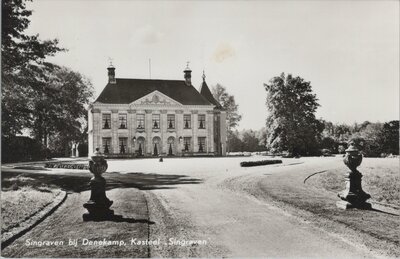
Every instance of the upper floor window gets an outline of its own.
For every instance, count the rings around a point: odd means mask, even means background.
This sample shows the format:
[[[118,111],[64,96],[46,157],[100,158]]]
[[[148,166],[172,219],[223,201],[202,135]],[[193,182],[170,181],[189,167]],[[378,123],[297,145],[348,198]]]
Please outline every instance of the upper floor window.
[[[167,117],[167,128],[170,129],[175,129],[175,115],[173,114],[168,114]]]
[[[127,127],[127,114],[119,114],[119,128],[122,129],[126,129]]]
[[[199,122],[198,127],[200,129],[205,129],[205,124],[206,126],[205,121],[205,115],[203,114],[199,114],[198,117],[198,124]]]
[[[184,137],[184,151],[189,151],[190,149],[191,137]]]
[[[102,123],[103,127],[101,128],[106,129],[110,129],[111,127],[111,114],[103,114],[102,117]]]
[[[160,127],[160,115],[158,114],[153,114],[152,117],[152,128],[155,129],[159,129]]]
[[[144,129],[145,127],[145,115],[143,114],[137,114],[137,129]]]
[[[186,129],[190,129],[191,127],[191,115],[184,115],[184,128]]]

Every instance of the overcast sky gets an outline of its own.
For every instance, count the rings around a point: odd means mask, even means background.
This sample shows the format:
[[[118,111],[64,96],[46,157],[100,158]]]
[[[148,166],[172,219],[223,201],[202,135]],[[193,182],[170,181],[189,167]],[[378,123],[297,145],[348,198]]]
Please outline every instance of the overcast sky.
[[[117,78],[149,78],[149,57],[152,64],[152,79],[183,79],[183,70],[188,60],[192,71],[192,83],[198,89],[201,84],[201,75],[204,68],[208,85],[223,84],[235,98],[243,117],[239,129],[258,129],[264,126],[267,112],[265,106],[266,93],[263,84],[283,72],[302,77],[311,83],[321,105],[316,115],[332,122],[347,123],[370,121],[385,121],[399,119],[399,1],[231,1],[147,1],[125,1],[35,0],[27,6],[34,11],[28,33],[39,33],[42,39],[58,38],[61,46],[67,48],[68,52],[58,54],[50,60],[78,71],[91,79],[98,97],[107,82],[107,68],[109,56],[113,59]]]

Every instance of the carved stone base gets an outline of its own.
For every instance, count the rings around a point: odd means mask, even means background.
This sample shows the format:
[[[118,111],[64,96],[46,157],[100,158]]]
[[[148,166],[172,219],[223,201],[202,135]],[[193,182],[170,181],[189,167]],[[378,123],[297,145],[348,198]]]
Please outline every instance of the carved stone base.
[[[372,209],[372,205],[371,204],[366,202],[357,204],[353,204],[346,201],[338,201],[337,200],[336,205],[338,208],[346,210],[347,209],[355,208],[368,210]]]

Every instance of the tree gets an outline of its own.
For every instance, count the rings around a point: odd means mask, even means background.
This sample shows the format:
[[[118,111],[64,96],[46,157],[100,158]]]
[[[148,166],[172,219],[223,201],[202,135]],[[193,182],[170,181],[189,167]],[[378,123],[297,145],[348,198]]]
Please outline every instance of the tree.
[[[360,149],[364,154],[366,156],[370,156],[375,157],[379,156],[382,152],[382,148],[380,136],[383,127],[383,123],[378,123],[364,122],[361,126],[355,129],[352,135],[352,140],[357,140],[356,143],[360,143]]]
[[[9,138],[21,133],[22,129],[31,124],[31,113],[34,109],[33,104],[35,102],[34,93],[40,91],[40,83],[43,79],[42,70],[37,68],[47,63],[44,59],[64,49],[58,48],[58,40],[51,40],[43,41],[39,39],[39,35],[30,36],[23,33],[30,24],[29,17],[33,12],[26,9],[25,0],[4,0],[2,3],[2,40],[1,44],[2,52],[2,138]]]
[[[54,152],[58,154],[62,154],[68,149],[71,142],[78,142],[82,143],[86,142],[87,132],[87,107],[93,95],[93,90],[91,82],[81,74],[64,67],[57,67],[52,73],[52,75],[44,86],[45,91],[41,95],[40,101],[37,102],[33,114],[34,121],[32,131],[36,138],[42,142],[44,146],[48,146]],[[48,138],[51,142],[47,143]]]
[[[237,126],[242,117],[238,112],[238,104],[236,104],[234,96],[229,94],[224,86],[218,84],[212,87],[212,93],[215,99],[220,103],[222,107],[226,112],[227,139],[228,146],[227,144],[228,151],[232,151],[230,143],[235,142],[235,137],[233,131]]]
[[[238,130],[233,130],[230,134],[227,141],[227,145],[229,148],[229,152],[232,152],[243,151],[243,143],[241,139],[240,138]]]
[[[383,127],[380,133],[380,142],[382,145],[382,152],[388,154],[398,155],[399,153],[399,122],[398,120],[394,120],[383,124]]]
[[[286,76],[283,72],[280,76],[275,77],[270,80],[269,84],[264,84],[267,94],[267,100],[266,102],[268,113],[266,125],[267,131],[267,146],[272,152],[277,153],[286,151],[293,155],[312,155],[318,153],[318,144],[320,141],[323,124],[315,118],[315,113],[319,105],[317,101],[316,95],[312,93],[311,83],[299,77],[294,77],[290,74]]]
[[[212,88],[212,93],[214,97],[221,105],[226,112],[227,125],[227,129],[230,133],[238,124],[242,117],[238,112],[238,104],[236,104],[234,96],[229,94],[224,86],[218,84],[213,87]]]
[[[251,130],[243,130],[241,136],[242,134],[243,150],[244,151],[252,152],[256,151],[260,151],[264,149],[262,148],[264,147],[260,146],[260,140],[261,139],[257,138],[257,132],[250,129]]]

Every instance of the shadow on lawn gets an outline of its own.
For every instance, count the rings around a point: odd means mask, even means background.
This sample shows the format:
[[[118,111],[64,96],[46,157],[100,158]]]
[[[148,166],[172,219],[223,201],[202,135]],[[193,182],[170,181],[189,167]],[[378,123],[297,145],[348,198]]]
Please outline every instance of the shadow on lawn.
[[[107,182],[106,189],[109,190],[117,188],[137,188],[141,190],[168,189],[173,189],[175,185],[184,184],[199,184],[203,182],[201,179],[191,178],[185,175],[167,175],[159,174],[129,173],[123,174],[116,172],[102,174]],[[12,183],[6,180],[10,178],[19,176],[28,177],[34,179],[34,182],[29,183],[29,185],[34,185],[39,186],[44,184],[46,185],[55,186],[69,192],[82,192],[90,189],[89,184],[92,174],[80,172],[78,173],[51,174],[33,173],[2,172],[2,188],[9,188]]]

